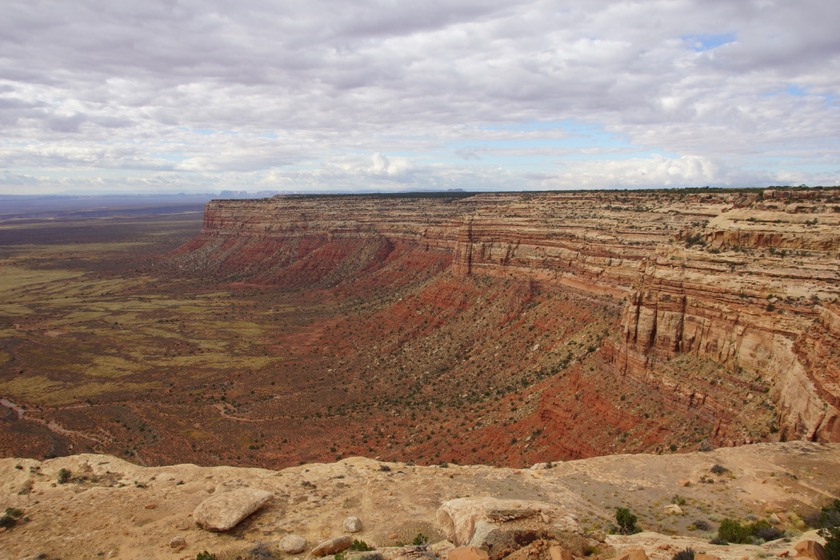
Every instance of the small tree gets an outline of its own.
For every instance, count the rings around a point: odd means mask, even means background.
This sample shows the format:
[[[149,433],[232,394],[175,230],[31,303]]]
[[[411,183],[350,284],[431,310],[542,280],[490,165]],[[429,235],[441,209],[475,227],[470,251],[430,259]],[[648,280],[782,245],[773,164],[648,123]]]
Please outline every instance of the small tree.
[[[827,560],[840,560],[840,527],[832,527],[834,528],[823,529],[820,534],[826,539],[825,550]]]
[[[619,531],[623,534],[627,535],[639,532],[639,528],[635,525],[638,519],[637,516],[631,513],[628,508],[617,508],[615,517],[619,527]]]
[[[723,542],[741,544],[747,544],[752,542],[751,533],[750,529],[741,525],[738,521],[729,518],[722,520],[718,530],[718,539]]]
[[[820,535],[826,539],[825,550],[827,560],[840,560],[840,499],[835,499],[833,503],[821,509],[819,520],[820,530]]]

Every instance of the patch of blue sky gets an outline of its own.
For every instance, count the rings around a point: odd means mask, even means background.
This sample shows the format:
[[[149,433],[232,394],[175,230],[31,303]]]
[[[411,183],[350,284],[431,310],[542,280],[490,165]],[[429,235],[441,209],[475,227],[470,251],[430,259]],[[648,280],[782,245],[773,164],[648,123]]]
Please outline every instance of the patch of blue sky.
[[[446,147],[463,161],[465,153],[477,156],[476,163],[489,159],[500,164],[528,165],[561,159],[588,160],[610,160],[649,157],[655,153],[668,154],[632,145],[624,136],[607,131],[599,125],[569,120],[551,122],[527,122],[523,123],[485,126],[480,129],[494,133],[495,138],[477,138],[453,142]],[[539,136],[540,131],[549,132],[544,136]],[[510,132],[499,136],[498,132]],[[522,133],[522,137],[517,137],[517,133]]]
[[[772,97],[786,95],[796,97],[821,97],[826,106],[837,105],[837,97],[835,94],[825,93],[818,93],[794,84],[788,84],[785,88],[776,90],[762,94],[762,97]]]
[[[173,162],[180,162],[188,159],[186,155],[182,153],[178,152],[170,151],[164,152],[155,152],[151,154],[152,158]]]
[[[707,34],[685,35],[680,38],[689,45],[691,49],[697,52],[702,52],[712,50],[719,47],[736,41],[736,37],[734,33],[723,33],[719,34]]]
[[[793,84],[789,84],[784,91],[786,94],[796,96],[803,96],[808,95],[807,91],[803,88]]]
[[[224,130],[209,128],[180,127],[180,130],[184,132],[201,135],[235,135],[239,133],[234,130]]]
[[[478,138],[454,143],[454,148],[480,148],[484,147],[503,148],[521,148],[525,147],[540,148],[552,147],[559,148],[574,148],[609,147],[617,149],[627,148],[629,145],[625,138],[605,130],[602,126],[568,120],[553,122],[528,122],[517,124],[495,125],[487,126],[480,129],[495,133],[502,132],[507,132],[511,134],[505,135],[494,134],[492,138]],[[555,131],[561,134],[538,135],[540,131]],[[517,137],[518,133],[522,133],[522,137]]]
[[[827,104],[833,103],[835,96],[830,94],[821,95],[796,84],[786,84],[785,86],[768,91],[761,94],[762,97],[790,96],[795,97],[813,97],[811,96],[823,97]]]
[[[743,166],[743,169],[759,172],[788,172],[795,171],[799,173],[806,173],[814,175],[829,175],[840,176],[840,166],[837,161],[830,158],[815,158],[811,159],[790,157],[755,157],[748,163]]]

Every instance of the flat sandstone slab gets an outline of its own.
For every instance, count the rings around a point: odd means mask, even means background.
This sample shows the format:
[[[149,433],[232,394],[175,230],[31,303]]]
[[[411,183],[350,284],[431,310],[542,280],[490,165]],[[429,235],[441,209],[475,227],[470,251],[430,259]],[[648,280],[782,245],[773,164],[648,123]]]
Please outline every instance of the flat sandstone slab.
[[[193,513],[193,518],[196,524],[205,529],[213,531],[229,531],[244,519],[259,509],[273,497],[272,493],[267,491],[248,488],[240,488],[221,494],[212,496],[197,506]]]

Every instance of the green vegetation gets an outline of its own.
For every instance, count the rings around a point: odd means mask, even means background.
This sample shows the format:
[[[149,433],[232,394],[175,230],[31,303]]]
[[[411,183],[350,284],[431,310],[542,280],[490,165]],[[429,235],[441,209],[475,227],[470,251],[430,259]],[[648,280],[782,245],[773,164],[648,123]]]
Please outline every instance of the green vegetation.
[[[58,471],[57,480],[58,484],[64,484],[70,481],[72,474],[67,468],[63,468]]]
[[[16,525],[19,520],[23,517],[23,511],[16,508],[7,508],[2,516],[0,516],[0,528],[10,528]]]
[[[618,524],[620,533],[626,535],[633,534],[641,531],[636,525],[638,519],[636,515],[632,514],[629,509],[620,507],[616,509],[615,519]]]
[[[759,541],[765,541],[774,540],[783,536],[783,531],[773,526],[766,520],[761,520],[744,525],[736,520],[727,518],[722,521],[719,527],[716,541],[723,543],[750,544]]]
[[[690,547],[680,551],[673,555],[672,560],[694,560],[695,556],[695,551]]]
[[[752,541],[750,532],[748,528],[741,525],[738,521],[727,518],[722,521],[718,529],[717,539],[723,542],[728,543],[746,544]]]
[[[832,503],[821,508],[817,522],[820,529],[820,535],[826,539],[825,550],[827,560],[840,560],[840,499],[835,499]]]
[[[198,553],[195,558],[195,560],[217,560],[217,556],[214,554],[204,551],[202,552]]]
[[[368,545],[365,541],[356,539],[352,543],[349,549],[351,551],[371,551],[375,549]]]
[[[727,468],[719,464],[714,464],[710,469],[711,472],[719,476],[731,472]]]

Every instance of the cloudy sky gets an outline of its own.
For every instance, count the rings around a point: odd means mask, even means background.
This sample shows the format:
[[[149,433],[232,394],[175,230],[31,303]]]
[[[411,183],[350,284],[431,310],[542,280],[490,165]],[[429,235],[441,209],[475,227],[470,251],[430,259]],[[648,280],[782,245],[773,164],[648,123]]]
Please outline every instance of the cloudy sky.
[[[262,190],[280,191],[462,189],[468,190],[795,184],[840,184],[840,2],[833,0],[423,0],[3,0],[0,21],[0,193]]]

